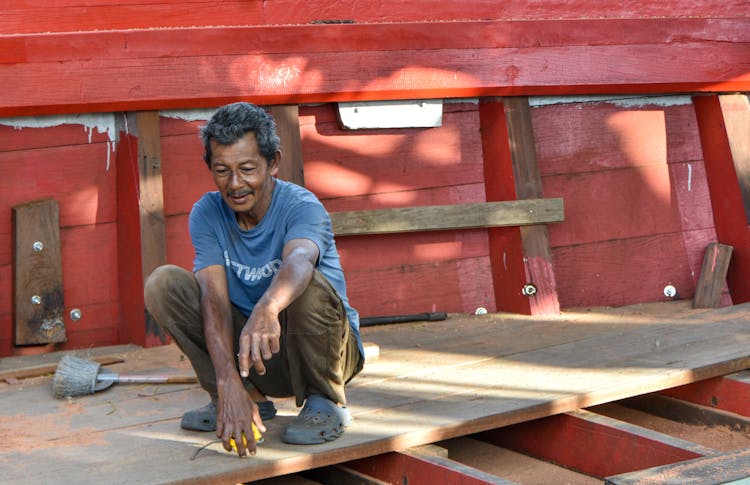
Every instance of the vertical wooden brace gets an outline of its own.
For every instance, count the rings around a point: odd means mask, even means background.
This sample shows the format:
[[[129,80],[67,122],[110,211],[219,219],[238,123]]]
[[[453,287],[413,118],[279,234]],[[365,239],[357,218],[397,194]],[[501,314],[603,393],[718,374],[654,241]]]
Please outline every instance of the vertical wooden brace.
[[[733,246],[732,263],[728,266],[727,283],[734,304],[750,301],[750,280],[746,277],[750,272],[750,232],[748,228],[748,222],[750,218],[750,105],[747,95],[741,94],[723,95],[697,96],[693,99],[706,170],[706,174],[718,239],[721,243]]]
[[[304,186],[304,178],[302,148],[299,124],[299,110],[298,105],[279,105],[271,107],[271,113],[276,123],[277,133],[281,141],[282,153],[282,157],[281,164],[279,168],[278,178]]]
[[[480,105],[480,118],[484,159],[486,196],[488,201],[542,198],[542,183],[536,157],[530,107],[526,97],[497,99],[484,99]],[[491,261],[496,302],[499,310],[536,315],[560,314],[547,228],[543,224],[518,228],[500,228],[490,230]],[[532,284],[536,292],[532,295],[523,295],[522,290],[526,284]]]
[[[730,261],[733,248],[730,246],[714,242],[709,244],[706,249],[693,300],[693,308],[715,308],[719,306],[722,294],[726,281],[726,276]]]

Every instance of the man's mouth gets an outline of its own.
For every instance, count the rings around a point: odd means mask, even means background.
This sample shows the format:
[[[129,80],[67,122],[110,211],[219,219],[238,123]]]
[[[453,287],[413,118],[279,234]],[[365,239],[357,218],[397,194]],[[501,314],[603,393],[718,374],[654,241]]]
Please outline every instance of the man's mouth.
[[[248,196],[252,194],[252,191],[244,191],[240,192],[228,192],[228,197],[233,201],[237,203],[243,202],[246,198]]]

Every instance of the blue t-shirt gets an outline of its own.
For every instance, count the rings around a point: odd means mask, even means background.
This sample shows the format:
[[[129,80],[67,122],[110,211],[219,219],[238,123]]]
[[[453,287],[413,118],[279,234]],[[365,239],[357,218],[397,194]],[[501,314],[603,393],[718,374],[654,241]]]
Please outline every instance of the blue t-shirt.
[[[284,181],[276,179],[271,203],[265,215],[257,225],[249,230],[240,229],[234,212],[224,201],[218,192],[207,192],[194,205],[189,216],[189,228],[195,252],[194,273],[210,265],[223,265],[226,271],[230,302],[248,317],[254,306],[268,288],[282,261],[283,246],[290,240],[301,238],[313,241],[319,248],[318,269],[334,287],[342,301],[352,330],[357,340],[360,352],[364,355],[359,329],[359,315],[348,303],[344,275],[333,236],[330,217],[316,196],[303,187]]]

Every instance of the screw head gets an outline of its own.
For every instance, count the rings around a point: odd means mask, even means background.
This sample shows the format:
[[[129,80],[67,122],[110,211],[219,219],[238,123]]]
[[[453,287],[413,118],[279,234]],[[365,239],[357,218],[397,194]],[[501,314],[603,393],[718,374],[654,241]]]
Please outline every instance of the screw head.
[[[39,241],[35,241],[32,246],[33,250],[36,252],[40,252],[44,249],[44,245],[43,242]]]
[[[75,308],[70,311],[70,317],[73,321],[77,321],[81,319],[82,317],[82,313],[80,309],[76,308]]]
[[[488,312],[486,308],[482,307],[478,307],[475,311],[475,315],[480,315],[487,314]]]
[[[32,304],[36,305],[40,305],[42,303],[42,299],[41,296],[37,295],[33,295],[31,299]]]
[[[665,296],[668,298],[675,298],[677,295],[677,291],[675,287],[670,284],[665,286],[663,291]]]
[[[522,294],[526,296],[532,296],[536,294],[537,293],[537,289],[535,285],[531,284],[526,284],[522,289]]]

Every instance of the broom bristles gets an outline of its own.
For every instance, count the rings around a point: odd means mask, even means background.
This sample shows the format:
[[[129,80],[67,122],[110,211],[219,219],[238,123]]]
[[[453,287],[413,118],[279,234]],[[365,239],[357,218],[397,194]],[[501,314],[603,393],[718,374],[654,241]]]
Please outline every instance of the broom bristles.
[[[94,393],[100,366],[98,362],[92,361],[70,354],[66,354],[59,362],[53,381],[53,390],[55,398],[59,399],[69,397],[75,397]]]

